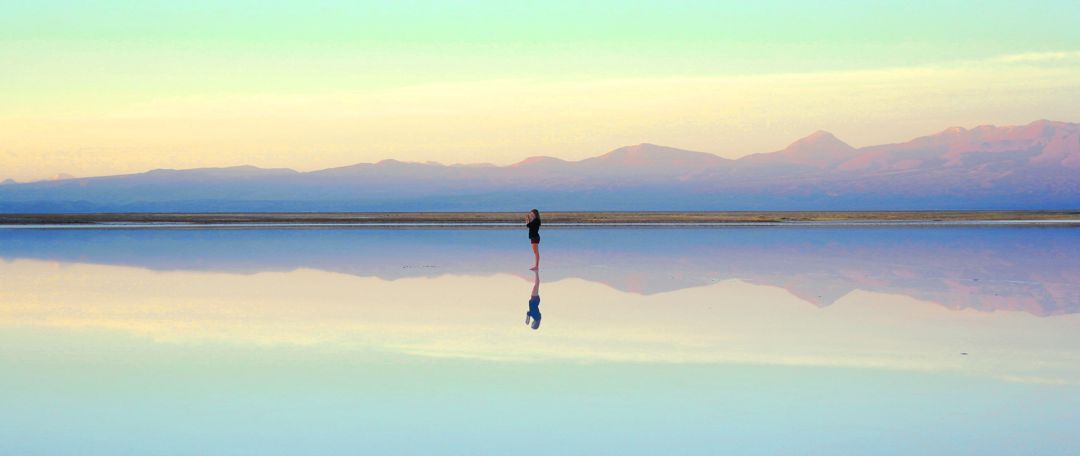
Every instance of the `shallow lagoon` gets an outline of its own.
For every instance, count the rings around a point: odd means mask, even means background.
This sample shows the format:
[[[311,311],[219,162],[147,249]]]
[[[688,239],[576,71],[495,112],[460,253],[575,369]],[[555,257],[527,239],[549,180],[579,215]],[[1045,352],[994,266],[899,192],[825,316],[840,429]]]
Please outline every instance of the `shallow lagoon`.
[[[757,228],[575,228],[545,230],[539,288],[541,323],[536,331],[524,324],[532,289],[531,254],[523,231],[498,229],[284,229],[1,230],[0,242],[0,454],[255,454],[278,453],[414,454],[571,453],[910,454],[1067,453],[1080,451],[1074,427],[1080,396],[1080,229],[1043,227]]]

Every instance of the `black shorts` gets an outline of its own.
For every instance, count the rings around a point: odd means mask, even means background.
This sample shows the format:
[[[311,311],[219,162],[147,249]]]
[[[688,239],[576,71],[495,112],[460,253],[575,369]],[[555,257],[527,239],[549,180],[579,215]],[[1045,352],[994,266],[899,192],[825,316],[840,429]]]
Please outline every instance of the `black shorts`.
[[[530,237],[531,244],[539,244],[540,242],[540,237],[538,236],[534,236],[536,237]]]

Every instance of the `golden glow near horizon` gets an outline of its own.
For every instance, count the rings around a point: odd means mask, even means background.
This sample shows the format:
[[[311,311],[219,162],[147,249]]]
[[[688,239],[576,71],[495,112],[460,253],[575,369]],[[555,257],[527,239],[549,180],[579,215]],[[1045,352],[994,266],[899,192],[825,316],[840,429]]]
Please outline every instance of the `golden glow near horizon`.
[[[971,373],[1013,382],[1071,383],[1077,381],[1074,355],[1059,347],[1060,338],[1071,335],[1079,314],[1041,318],[1022,312],[959,311],[904,296],[854,291],[827,308],[818,308],[779,288],[734,280],[647,296],[628,293],[576,278],[541,283],[542,339],[523,324],[532,281],[504,274],[485,276],[449,275],[388,280],[307,269],[249,274],[173,271],[164,272],[118,266],[17,260],[0,263],[0,273],[11,282],[1,290],[0,326],[78,331],[103,330],[144,337],[165,344],[221,343],[270,347],[293,346],[342,353],[387,353],[412,356],[487,359],[508,362],[569,361],[595,363],[688,363],[808,366]],[[978,347],[979,356],[958,363],[958,355],[969,347]]]
[[[621,146],[647,142],[733,157],[774,150],[821,128],[856,146],[904,141],[952,126],[1025,124],[1039,118],[1080,122],[1080,54],[1075,27],[1053,25],[1078,8],[1074,2],[1058,2],[1018,12],[1012,2],[989,2],[975,11],[962,4],[915,7],[906,4],[850,5],[845,2],[814,4],[775,0],[772,5],[650,4],[631,7],[554,2],[541,12],[525,4],[478,2],[420,8],[377,3],[325,5],[326,12],[297,5],[257,5],[226,1],[208,15],[204,5],[128,5],[110,1],[94,7],[66,2],[14,6],[0,21],[0,96],[0,179],[35,180],[59,173],[86,176],[144,171],[148,169],[248,165],[311,170],[391,158],[408,161],[509,164],[536,154],[573,160],[597,155]]]

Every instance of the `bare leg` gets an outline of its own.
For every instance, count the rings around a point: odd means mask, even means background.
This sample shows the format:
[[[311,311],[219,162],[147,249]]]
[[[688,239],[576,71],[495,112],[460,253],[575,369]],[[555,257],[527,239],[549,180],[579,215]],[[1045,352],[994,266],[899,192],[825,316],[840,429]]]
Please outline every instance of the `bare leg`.
[[[533,243],[532,246],[535,258],[534,266],[529,269],[533,270],[537,270],[539,265],[540,257],[539,251],[538,248],[538,243]]]
[[[537,269],[533,269],[534,271],[534,285],[531,293],[531,297],[534,297],[538,296],[539,290],[540,280],[539,276],[538,271]]]

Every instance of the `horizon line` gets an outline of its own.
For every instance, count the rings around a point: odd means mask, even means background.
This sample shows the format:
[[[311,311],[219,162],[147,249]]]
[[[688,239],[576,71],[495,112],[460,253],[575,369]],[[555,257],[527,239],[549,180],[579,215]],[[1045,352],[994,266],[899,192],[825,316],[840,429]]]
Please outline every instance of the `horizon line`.
[[[647,141],[635,144],[623,145],[599,154],[577,160],[569,160],[551,155],[531,155],[507,164],[500,165],[489,162],[453,163],[444,163],[432,160],[420,161],[407,161],[394,158],[387,158],[372,162],[358,162],[325,168],[314,169],[305,171],[291,167],[263,167],[252,163],[229,165],[209,166],[185,168],[152,168],[136,172],[82,176],[75,176],[62,171],[41,179],[25,181],[19,181],[12,178],[0,176],[0,184],[26,184],[90,178],[137,175],[157,171],[183,171],[240,169],[247,168],[271,171],[277,170],[290,171],[301,174],[364,165],[377,165],[389,162],[407,164],[449,167],[502,168],[514,167],[532,159],[552,159],[567,163],[577,163],[596,158],[624,149],[643,146],[653,146],[685,152],[711,155],[722,160],[737,161],[753,156],[781,152],[804,140],[824,134],[856,150],[874,147],[902,144],[923,138],[931,137],[957,131],[971,131],[983,128],[1013,128],[1030,126],[1041,123],[1060,124],[1071,126],[1079,126],[1080,122],[1063,121],[1041,118],[1025,124],[1004,125],[980,124],[969,128],[960,126],[950,126],[936,132],[920,136],[901,142],[874,144],[856,147],[849,144],[828,131],[821,129],[795,139],[782,149],[764,152],[753,152],[734,158],[725,157],[713,152],[693,150],[663,145]]]

